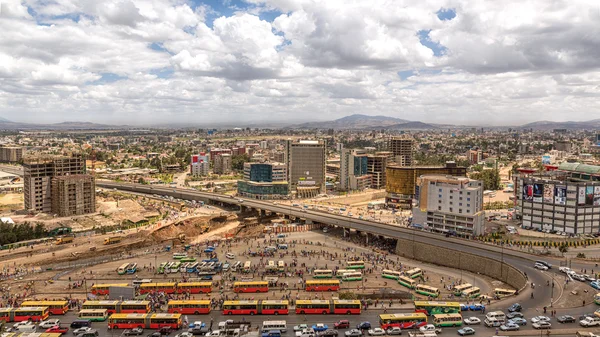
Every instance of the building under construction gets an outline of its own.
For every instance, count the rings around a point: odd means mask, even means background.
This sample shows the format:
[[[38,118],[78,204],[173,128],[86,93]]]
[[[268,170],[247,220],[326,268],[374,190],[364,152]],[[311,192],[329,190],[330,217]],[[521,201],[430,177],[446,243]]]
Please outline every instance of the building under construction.
[[[85,173],[85,160],[80,156],[61,156],[37,155],[24,158],[24,199],[25,209],[30,211],[56,214],[60,216],[66,216],[77,215],[95,212],[95,178]]]

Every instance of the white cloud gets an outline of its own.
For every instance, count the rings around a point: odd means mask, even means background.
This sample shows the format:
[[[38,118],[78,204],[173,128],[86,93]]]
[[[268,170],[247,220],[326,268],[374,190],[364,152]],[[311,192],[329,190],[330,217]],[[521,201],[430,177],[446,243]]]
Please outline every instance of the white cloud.
[[[502,1],[426,0],[417,2],[405,0],[246,0],[248,8],[236,7],[234,13],[221,13],[218,18],[208,3],[197,6],[186,0],[0,0],[0,115],[9,119],[54,121],[74,119],[102,122],[180,122],[332,119],[354,113],[383,114],[430,122],[516,124],[537,119],[588,119],[600,106],[600,15],[595,2],[558,0]],[[442,8],[455,10],[457,16],[451,20],[440,20],[435,13]],[[429,31],[429,39],[435,51],[421,44],[419,31]],[[283,13],[268,22],[264,13]],[[398,76],[412,70],[412,77]]]

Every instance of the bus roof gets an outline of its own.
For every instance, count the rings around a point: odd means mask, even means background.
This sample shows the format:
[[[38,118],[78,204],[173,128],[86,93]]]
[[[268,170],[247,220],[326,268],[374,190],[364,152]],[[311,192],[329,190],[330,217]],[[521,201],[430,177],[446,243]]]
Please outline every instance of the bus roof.
[[[237,285],[243,284],[244,285],[261,284],[268,284],[268,281],[236,281],[235,283],[234,281],[234,286]]]
[[[386,269],[381,272],[386,273],[392,273],[399,274],[402,272],[392,270],[388,270]]]
[[[78,312],[81,313],[83,312],[88,313],[93,313],[91,312],[95,313],[97,312],[98,313],[105,312],[108,310],[106,309],[82,309]]]
[[[93,301],[87,300],[82,304],[87,305],[116,305],[119,301],[114,300],[112,301],[108,300],[98,301]]]
[[[212,288],[212,282],[181,282],[183,283],[178,283],[178,286],[192,287],[197,286],[211,286]]]
[[[499,291],[512,292],[516,292],[516,291],[511,289],[495,288],[494,292],[495,291]]]
[[[228,305],[245,304],[258,304],[258,301],[256,300],[237,300],[235,301],[224,301],[223,305],[230,304]]]
[[[341,282],[338,280],[307,280],[306,283],[309,284],[338,284]]]
[[[110,316],[110,319],[121,319],[125,318],[132,319],[142,319],[146,318],[149,314],[142,313],[144,314],[138,313],[115,313]]]
[[[268,304],[277,304],[288,305],[289,303],[289,301],[287,300],[263,300],[262,303],[263,305]]]
[[[410,273],[411,272],[418,272],[422,270],[419,268],[413,268],[413,269],[406,271]]]
[[[364,261],[360,260],[358,261],[347,261],[347,264],[352,264],[354,263],[358,264],[362,264],[360,263],[364,264]]]
[[[434,301],[415,301],[414,304],[416,306],[443,306],[460,307],[460,303],[458,302],[452,302]]]
[[[480,291],[480,288],[476,287],[471,287],[462,291],[465,292],[469,292],[476,291]]]
[[[46,310],[50,309],[46,306],[42,306],[44,307],[22,307],[16,308],[16,311],[39,311]]]
[[[277,320],[279,321],[263,321],[263,325],[272,324],[281,325],[286,324],[286,321],[282,320]]]
[[[140,304],[149,305],[150,301],[133,300],[125,300],[127,301],[123,301],[122,304]]]
[[[324,269],[317,269],[313,271],[315,272],[313,273],[320,272],[332,272],[332,270]]]
[[[90,288],[94,289],[92,288],[112,287],[126,287],[130,285],[127,283],[120,283],[118,284],[95,284]]]
[[[181,314],[177,314],[161,313],[156,313],[151,316],[151,318],[180,318],[181,316]]]
[[[169,300],[168,303],[169,305],[186,304],[209,304],[212,302],[209,300]]]
[[[399,318],[409,318],[416,317],[425,318],[426,320],[426,315],[423,313],[397,313],[395,314],[380,314],[379,317],[381,320]]]
[[[466,284],[457,285],[452,288],[455,289],[467,289],[473,286],[469,283],[464,283]]]
[[[359,304],[362,302],[359,300],[334,300],[334,303],[337,304]]]
[[[129,265],[129,263],[125,263],[121,265],[120,268],[127,268]]]
[[[142,287],[175,287],[176,283],[174,282],[167,282],[165,283],[143,283],[139,286]]]
[[[68,301],[64,300],[45,301],[41,301],[29,300],[30,301],[25,301],[21,303],[21,306],[26,307],[31,307],[42,306],[58,304],[68,304]]]
[[[327,300],[298,300],[297,299],[296,304],[329,304],[329,301]]]
[[[450,313],[446,314],[433,314],[433,317],[436,318],[454,317],[461,317],[463,316],[459,313]]]

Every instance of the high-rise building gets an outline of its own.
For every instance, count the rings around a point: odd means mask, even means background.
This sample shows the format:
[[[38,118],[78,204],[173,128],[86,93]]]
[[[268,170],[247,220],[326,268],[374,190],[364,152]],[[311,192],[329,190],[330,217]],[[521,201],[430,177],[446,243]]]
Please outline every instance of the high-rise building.
[[[232,169],[232,156],[229,154],[220,154],[214,158],[214,162],[213,171],[216,174],[227,174],[231,173]]]
[[[393,155],[393,160],[397,166],[413,166],[414,148],[414,139],[410,138],[406,136],[394,136],[389,139],[388,149]]]
[[[386,168],[386,203],[388,207],[408,209],[412,207],[412,201],[415,194],[417,178],[423,175],[437,175],[466,176],[467,168],[457,166],[455,162],[447,162],[445,166],[422,166],[404,167],[396,165],[388,165]]]
[[[21,147],[6,147],[2,146],[4,147],[0,147],[0,162],[16,163],[21,161],[23,157],[24,149]]]
[[[190,170],[190,174],[193,176],[207,176],[209,173],[209,167],[210,165],[208,156],[203,152],[198,155],[192,155],[191,159]]]
[[[416,204],[413,210],[413,224],[422,226],[426,229],[436,232],[467,237],[478,235],[484,233],[483,190],[483,182],[463,177],[457,177],[441,175],[423,175],[417,179],[417,195],[415,195]]]
[[[41,155],[32,157],[25,157],[23,166],[24,174],[24,199],[25,209],[30,211],[68,215],[79,214],[85,214],[79,212],[95,212],[95,196],[89,196],[95,193],[95,187],[94,178],[85,174],[85,160],[80,156],[55,156]],[[63,179],[57,179],[61,177],[70,177]]]
[[[214,166],[216,158],[220,155],[223,154],[227,154],[231,155],[232,154],[232,150],[231,149],[227,149],[213,148],[215,149],[210,149],[209,155],[211,163]]]
[[[386,170],[388,159],[387,155],[381,155],[377,153],[373,155],[368,155],[367,160],[367,173],[371,175],[372,182],[371,184],[372,188],[377,189],[381,189],[385,188],[386,180]]]
[[[554,143],[554,147],[557,151],[570,152],[571,152],[572,145],[570,141],[566,140],[559,140]]]
[[[368,173],[368,158],[366,151],[357,149],[347,149],[343,148],[341,153],[340,172],[340,189],[345,191],[348,190],[362,190],[371,186],[371,177]]]
[[[483,161],[483,151],[480,149],[476,148],[474,149],[470,149],[467,153],[467,157],[469,161],[472,165],[477,164],[482,161]]]
[[[259,199],[286,199],[289,193],[287,178],[287,172],[286,165],[282,163],[244,163],[244,180],[238,181],[238,195],[250,198]]]
[[[326,156],[325,145],[322,141],[310,140],[302,140],[297,143],[287,139],[285,149],[286,165],[289,179],[290,191],[295,192],[298,198],[309,198],[326,192],[326,176],[325,168]]]

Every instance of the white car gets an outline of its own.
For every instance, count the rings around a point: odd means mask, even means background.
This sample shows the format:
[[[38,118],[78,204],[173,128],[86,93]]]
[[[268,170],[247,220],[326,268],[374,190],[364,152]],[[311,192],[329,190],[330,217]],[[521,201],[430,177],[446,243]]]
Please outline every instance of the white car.
[[[543,322],[549,322],[551,321],[549,317],[545,316],[536,316],[532,318],[529,320],[533,323]]]
[[[541,270],[548,270],[548,267],[544,265],[536,263],[534,266],[534,268]]]
[[[368,330],[368,334],[371,336],[382,336],[386,334],[384,330],[380,328],[375,328]]]
[[[39,325],[40,328],[44,328],[47,329],[55,326],[59,326],[60,324],[60,320],[58,319],[47,319],[49,320],[42,321]]]
[[[469,317],[464,319],[464,323],[467,325],[474,325],[482,323],[480,322],[482,321],[478,318],[473,316],[474,317]]]
[[[571,271],[571,269],[567,267],[566,267],[562,266],[564,267],[559,267],[559,271],[563,273],[569,273],[567,272]]]
[[[401,335],[402,333],[402,331],[400,327],[391,327],[386,331],[387,335]]]
[[[86,333],[93,330],[91,327],[80,327],[82,328],[75,329],[74,328],[73,333],[76,337],[79,334]]]

